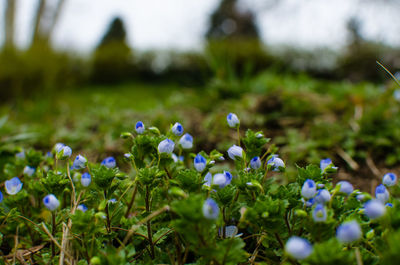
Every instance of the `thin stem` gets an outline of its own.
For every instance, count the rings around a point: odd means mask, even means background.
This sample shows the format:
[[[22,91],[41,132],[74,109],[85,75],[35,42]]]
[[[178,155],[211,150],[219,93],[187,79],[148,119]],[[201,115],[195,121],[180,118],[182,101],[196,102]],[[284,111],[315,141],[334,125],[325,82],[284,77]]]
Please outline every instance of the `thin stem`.
[[[52,235],[55,239],[56,229],[56,216],[55,212],[52,212]],[[52,259],[55,255],[55,246],[53,240],[51,243]]]
[[[238,124],[237,129],[238,142],[238,146],[241,146],[240,141],[241,143],[240,138],[240,127]]]
[[[137,184],[136,184],[133,191],[132,197],[130,201],[126,212],[125,215],[126,219],[128,217],[131,209],[134,203],[137,191]]]
[[[148,239],[150,246],[150,253],[152,260],[155,257],[154,246],[152,238],[151,222],[150,218],[146,223],[147,225]],[[151,209],[150,200],[150,191],[148,185],[146,188],[145,202],[146,204],[146,212],[149,213],[150,213]]]
[[[106,220],[107,224],[106,228],[108,233],[112,232],[111,231],[110,227],[111,227],[110,217],[109,212],[108,202],[107,201],[105,210],[106,212]],[[106,201],[107,198],[107,192],[108,191],[104,190],[104,197]]]
[[[363,263],[360,252],[358,247],[355,247],[355,255],[357,263],[357,265],[363,265]]]

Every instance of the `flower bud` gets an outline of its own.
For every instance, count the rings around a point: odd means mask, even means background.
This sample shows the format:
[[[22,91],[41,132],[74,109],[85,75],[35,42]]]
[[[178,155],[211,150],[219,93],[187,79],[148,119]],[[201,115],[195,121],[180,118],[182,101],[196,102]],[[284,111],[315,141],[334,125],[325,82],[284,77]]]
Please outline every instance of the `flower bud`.
[[[201,172],[205,169],[206,165],[206,160],[201,154],[197,154],[195,158],[194,159],[194,165],[195,169],[199,172]]]
[[[354,189],[351,183],[347,181],[341,181],[336,184],[336,185],[340,185],[340,187],[339,192],[343,193],[347,195],[350,195],[352,193]]]
[[[344,222],[344,223],[340,225],[337,229],[336,236],[339,241],[343,243],[349,243],[353,242],[357,240],[361,237],[361,233],[362,233],[359,223],[357,221],[353,220],[353,221]]]
[[[31,176],[35,173],[35,168],[29,166],[25,166],[23,172],[24,175]]]
[[[364,213],[371,219],[376,219],[384,215],[386,211],[385,206],[381,201],[376,199],[372,199],[364,204]]]
[[[182,147],[184,149],[189,149],[193,147],[193,137],[188,133],[187,133],[183,135],[179,141],[179,143]]]
[[[383,181],[382,181],[384,185],[389,186],[389,187],[392,186],[396,185],[397,180],[397,176],[393,173],[388,173],[383,176]]]
[[[86,212],[88,210],[87,206],[83,204],[79,204],[77,208],[77,210],[79,210],[83,212]]]
[[[243,156],[243,149],[239,146],[234,145],[228,149],[228,156],[233,160],[234,160],[238,157],[242,158]]]
[[[101,165],[103,165],[107,167],[108,168],[112,168],[116,167],[116,161],[114,157],[111,156],[106,158],[101,162]]]
[[[175,145],[173,141],[169,139],[165,139],[159,143],[158,148],[159,153],[165,153],[169,154],[173,152],[174,148]]]
[[[145,130],[145,127],[142,121],[138,121],[135,126],[135,129],[138,134],[143,134]]]
[[[212,175],[209,171],[205,176],[204,178],[204,182],[206,182],[202,185],[210,187],[212,182]]]
[[[307,179],[304,183],[302,187],[301,193],[302,197],[303,197],[307,199],[313,198],[316,194],[317,193],[316,189],[316,185],[314,181],[310,179]]]
[[[253,157],[250,162],[250,164],[251,168],[256,169],[260,168],[261,166],[261,161],[259,156],[255,156],[257,157]]]
[[[281,168],[285,168],[285,165],[282,159],[279,158],[278,155],[274,155],[267,161],[267,165],[271,166],[273,171],[280,171]]]
[[[91,181],[91,175],[87,172],[86,172],[82,174],[81,178],[81,182],[82,186],[87,187],[90,185]]]
[[[234,128],[236,128],[240,123],[240,122],[236,114],[232,113],[229,113],[227,116],[227,120],[229,127]]]
[[[330,201],[331,199],[331,195],[328,190],[324,189],[321,189],[317,191],[317,196],[316,194],[315,199],[316,203],[323,204],[324,204]]]
[[[181,124],[177,122],[173,125],[172,129],[171,129],[174,134],[178,136],[182,135],[183,132],[183,128]]]
[[[60,203],[57,198],[53,194],[49,194],[43,198],[43,202],[46,207],[51,211],[52,211],[58,208],[60,204]]]
[[[219,214],[219,208],[217,204],[213,199],[209,198],[204,202],[203,207],[203,209],[202,207],[204,217],[207,219],[214,220],[218,218]]]
[[[384,204],[385,203],[389,200],[389,193],[386,188],[383,184],[381,184],[376,187],[375,194],[376,199],[380,201]]]
[[[298,260],[302,260],[307,258],[312,252],[312,247],[310,243],[305,239],[295,236],[291,236],[293,237],[290,237],[285,246],[285,250],[287,254],[294,258]]]
[[[74,161],[72,167],[74,169],[81,169],[85,168],[87,163],[87,159],[81,155],[78,155]]]

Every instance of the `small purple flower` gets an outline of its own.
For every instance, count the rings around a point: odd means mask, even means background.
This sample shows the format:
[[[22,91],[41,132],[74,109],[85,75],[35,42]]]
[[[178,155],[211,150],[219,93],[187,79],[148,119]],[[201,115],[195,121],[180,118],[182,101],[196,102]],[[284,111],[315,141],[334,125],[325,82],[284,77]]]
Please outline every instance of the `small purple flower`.
[[[260,168],[261,166],[261,161],[259,156],[255,156],[257,157],[253,157],[250,162],[250,164],[251,168],[256,169]]]
[[[57,198],[53,194],[49,194],[43,198],[43,202],[46,207],[51,211],[52,211],[58,208],[60,204],[60,203]]]
[[[173,125],[172,129],[171,129],[174,134],[178,136],[181,136],[183,132],[183,128],[181,124],[177,122]]]
[[[340,225],[337,229],[336,236],[340,242],[345,243],[350,243],[358,240],[361,236],[362,232],[359,224],[357,221],[353,220],[353,221],[344,222],[344,223]]]
[[[145,126],[142,121],[138,121],[135,126],[135,129],[138,134],[143,134],[145,130]]]
[[[193,137],[188,133],[187,133],[183,135],[179,141],[179,143],[182,147],[184,149],[189,149],[193,147]]]
[[[87,172],[86,172],[82,174],[81,178],[81,182],[82,186],[87,187],[90,185],[91,181],[91,175]]]
[[[173,141],[169,139],[165,139],[159,143],[158,148],[159,153],[165,153],[169,154],[173,152],[175,145]]]
[[[83,156],[81,155],[77,155],[73,163],[72,168],[75,169],[83,169],[85,168],[87,163],[87,159]]]
[[[288,254],[292,257],[298,260],[302,260],[307,258],[312,252],[313,251],[312,246],[307,240],[296,236],[291,236],[293,237],[290,237],[285,246],[285,250],[287,254]]]
[[[316,194],[317,193],[316,189],[316,185],[314,181],[310,179],[307,179],[304,183],[302,187],[301,193],[302,197],[303,197],[307,199],[313,198]]]
[[[381,184],[376,187],[375,194],[376,199],[380,201],[384,204],[385,203],[389,200],[389,193],[386,188],[383,184]]]
[[[386,211],[385,206],[381,201],[376,199],[372,199],[364,204],[364,213],[371,219],[376,219],[384,215]]]
[[[240,123],[240,122],[236,114],[232,113],[229,113],[227,116],[227,120],[229,127],[234,128],[236,128]]]
[[[206,219],[213,220],[217,219],[219,215],[219,208],[217,204],[213,199],[209,198],[204,202],[203,206],[202,211],[203,209],[203,214]]]
[[[210,187],[212,182],[212,175],[209,171],[205,176],[204,179],[205,183],[202,185]]]
[[[18,193],[22,188],[23,184],[18,177],[15,177],[9,180],[5,181],[5,186],[6,192],[10,195],[14,195]]]
[[[279,158],[278,155],[274,155],[267,161],[267,165],[272,166],[272,170],[275,171],[280,171],[281,168],[285,168],[285,165],[282,159]]]
[[[101,162],[101,165],[103,165],[107,167],[108,168],[112,168],[116,167],[116,161],[114,157],[111,156],[106,158]]]
[[[321,171],[324,171],[328,166],[332,164],[332,160],[329,158],[325,158],[327,159],[322,159],[320,162],[320,167]]]
[[[243,156],[243,150],[240,146],[234,145],[232,146],[228,149],[228,156],[233,160],[234,160],[239,157],[240,158],[244,157]]]
[[[388,173],[383,176],[383,181],[382,181],[384,185],[388,186],[388,187],[396,185],[397,180],[397,176],[393,173]]]
[[[317,196],[316,194],[315,199],[316,203],[324,204],[330,201],[331,199],[331,195],[328,190],[324,189],[321,189],[317,191]]]
[[[313,211],[312,214],[313,220],[316,222],[325,222],[327,218],[327,213],[325,207],[324,208],[323,204],[317,204],[317,205]]]
[[[35,168],[29,166],[25,166],[23,171],[23,175],[24,174],[28,176],[32,176],[35,172]]]
[[[195,169],[199,172],[201,172],[205,169],[206,165],[206,160],[201,154],[197,154],[195,158],[194,159],[194,165]]]
[[[79,204],[77,208],[77,210],[79,210],[83,212],[86,212],[88,210],[87,206],[83,204]]]
[[[339,192],[344,193],[347,195],[350,195],[354,190],[354,189],[351,183],[347,181],[341,181],[336,184],[341,186],[340,187]]]

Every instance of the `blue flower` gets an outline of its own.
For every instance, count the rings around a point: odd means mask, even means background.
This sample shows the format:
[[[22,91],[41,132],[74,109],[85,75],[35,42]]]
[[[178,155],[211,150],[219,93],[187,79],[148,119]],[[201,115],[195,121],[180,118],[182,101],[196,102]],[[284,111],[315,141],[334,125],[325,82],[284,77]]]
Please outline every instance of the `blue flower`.
[[[312,207],[314,205],[315,201],[315,199],[313,198],[306,200],[305,201],[303,197],[301,200],[306,207]]]
[[[316,189],[316,185],[314,181],[310,179],[307,179],[304,183],[302,187],[301,193],[302,197],[303,197],[307,199],[313,198],[316,194],[317,193]]]
[[[91,181],[91,175],[87,172],[86,172],[82,174],[81,178],[81,182],[82,186],[87,187],[90,185]]]
[[[339,192],[343,193],[347,195],[350,195],[352,193],[354,189],[351,183],[347,181],[341,181],[336,184],[336,185],[340,185],[340,187]]]
[[[282,159],[279,158],[278,155],[274,155],[267,161],[267,165],[272,166],[272,170],[275,171],[279,171],[282,169],[280,168],[285,168],[285,165]]]
[[[85,168],[87,163],[87,159],[81,155],[77,155],[73,163],[72,168],[75,169],[81,169]]]
[[[23,184],[18,177],[15,177],[9,180],[5,181],[5,186],[6,192],[10,195],[14,195],[18,193],[22,188]]]
[[[145,127],[142,121],[138,121],[135,126],[135,129],[138,134],[143,134],[144,130],[145,132]]]
[[[175,145],[173,141],[169,139],[165,139],[159,143],[158,148],[159,153],[167,153],[169,154],[173,152],[174,148]]]
[[[194,165],[195,169],[199,172],[201,172],[205,169],[206,165],[206,160],[201,154],[197,154],[195,158],[194,159]]]
[[[259,156],[255,156],[257,157],[253,157],[250,162],[250,164],[251,168],[256,169],[260,168],[261,166],[261,161]]]
[[[57,198],[53,194],[49,194],[43,198],[43,202],[46,207],[47,208],[51,211],[52,211],[58,208],[60,204],[60,203]]]
[[[183,132],[183,128],[181,124],[177,122],[173,125],[172,129],[171,129],[174,134],[178,136],[182,135]]]
[[[79,210],[83,212],[86,212],[88,210],[87,206],[83,204],[79,204],[77,208],[77,210]]]
[[[231,146],[228,150],[228,156],[233,160],[234,160],[238,157],[242,158],[243,156],[243,150],[240,146],[235,145]]]
[[[397,176],[393,173],[388,173],[383,176],[383,184],[390,187],[390,186],[394,186],[396,184],[397,180]]]
[[[3,198],[3,194],[0,190],[0,203],[3,201],[4,197]]]
[[[316,222],[325,222],[327,218],[327,213],[325,207],[324,208],[323,204],[317,204],[317,205],[314,209],[312,213],[313,220]]]
[[[125,153],[124,156],[126,159],[131,160],[133,157],[134,156],[130,153]]]
[[[218,218],[219,214],[219,208],[217,204],[213,199],[209,198],[204,202],[203,207],[203,209],[202,207],[204,217],[207,219],[214,220]]]
[[[393,208],[393,204],[391,203],[386,203],[385,206],[388,207]]]
[[[66,144],[60,143],[56,143],[55,147],[54,148],[55,152],[58,153],[60,152],[65,145]]]
[[[29,166],[25,166],[23,171],[23,175],[24,174],[28,176],[32,176],[35,172],[35,168]]]
[[[336,236],[339,241],[343,243],[349,243],[353,242],[357,240],[361,237],[361,233],[362,233],[359,223],[357,221],[353,220],[354,221],[350,221],[342,223],[337,229]]]
[[[227,120],[229,127],[234,128],[236,128],[240,123],[240,122],[236,114],[232,113],[229,113],[227,116]]]
[[[290,237],[285,246],[285,250],[288,255],[298,260],[302,260],[307,258],[312,252],[313,251],[312,246],[307,240],[296,236],[291,236],[293,237]]]
[[[106,158],[101,162],[101,165],[103,165],[107,167],[108,168],[112,168],[116,167],[116,161],[114,157],[111,156]]]
[[[209,171],[205,176],[204,179],[205,183],[202,185],[210,187],[212,182],[212,175]]]
[[[221,188],[223,188],[231,183],[232,177],[231,173],[224,171],[224,173],[218,173],[213,176],[213,181],[211,182],[215,185],[217,185]]]
[[[179,143],[182,147],[184,149],[189,149],[193,147],[193,137],[188,133],[187,133],[183,135],[179,141]]]
[[[381,184],[377,186],[375,192],[375,197],[384,204],[385,203],[389,200],[389,193],[386,188],[383,184]]]
[[[325,171],[325,170],[328,166],[333,165],[332,160],[329,158],[325,158],[327,159],[322,159],[320,162],[320,168],[322,172]]]
[[[367,197],[363,194],[361,193],[356,195],[356,199],[361,202],[362,201]]]
[[[113,204],[117,202],[118,201],[114,198],[113,198],[109,200],[108,201],[108,202]]]
[[[16,153],[15,156],[17,159],[25,159],[25,152],[23,151]]]
[[[385,206],[381,201],[376,199],[372,199],[364,204],[364,213],[371,219],[376,219],[384,215],[386,211]]]
[[[317,195],[315,196],[315,200],[317,203],[324,204],[330,201],[331,199],[331,195],[329,191],[325,189],[321,189],[317,191]]]

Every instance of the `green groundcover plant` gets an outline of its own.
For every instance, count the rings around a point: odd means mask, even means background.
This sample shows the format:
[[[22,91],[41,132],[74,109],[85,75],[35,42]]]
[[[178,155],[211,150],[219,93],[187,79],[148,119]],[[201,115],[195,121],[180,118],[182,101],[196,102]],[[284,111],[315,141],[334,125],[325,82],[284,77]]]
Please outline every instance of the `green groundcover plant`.
[[[147,127],[139,120],[132,131],[120,134],[130,147],[129,151],[121,158],[107,157],[100,163],[94,163],[80,153],[72,160],[72,149],[60,142],[47,154],[32,149],[16,151],[15,155],[2,158],[4,166],[0,210],[0,251],[2,264],[334,264],[395,264],[400,258],[400,216],[398,197],[400,192],[396,175],[392,173],[385,174],[374,195],[355,190],[350,182],[343,181],[333,184],[332,178],[338,169],[329,158],[321,160],[320,165],[309,165],[304,168],[298,167],[297,179],[289,184],[285,176],[285,164],[278,154],[278,149],[260,132],[247,131],[244,136],[239,132],[240,122],[238,116],[230,112],[227,116],[227,125],[233,129],[234,143],[228,150],[192,153],[194,138],[177,122],[164,135],[155,127]]]

